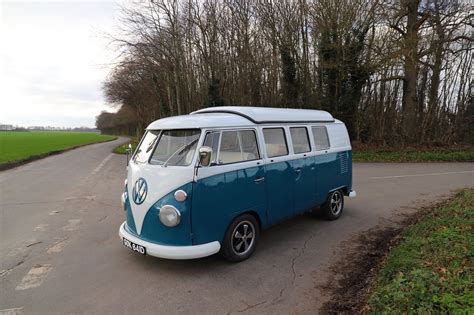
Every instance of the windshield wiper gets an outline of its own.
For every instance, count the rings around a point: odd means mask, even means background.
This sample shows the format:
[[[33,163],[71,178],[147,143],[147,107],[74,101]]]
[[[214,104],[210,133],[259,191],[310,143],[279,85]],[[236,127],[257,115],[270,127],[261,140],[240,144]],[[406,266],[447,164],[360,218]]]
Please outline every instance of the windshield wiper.
[[[199,140],[199,136],[198,138],[185,145],[184,145],[181,147],[170,156],[162,165],[162,167],[166,167],[166,165],[171,159],[172,158],[177,154],[181,154],[183,151],[188,149],[193,145]]]

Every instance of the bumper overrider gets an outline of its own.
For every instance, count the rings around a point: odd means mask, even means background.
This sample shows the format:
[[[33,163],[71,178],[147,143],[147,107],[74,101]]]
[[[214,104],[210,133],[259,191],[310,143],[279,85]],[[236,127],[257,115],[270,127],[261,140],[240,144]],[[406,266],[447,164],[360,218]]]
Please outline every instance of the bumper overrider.
[[[123,243],[124,238],[138,245],[146,247],[146,253],[151,256],[168,259],[189,259],[200,258],[212,255],[219,252],[221,246],[219,242],[215,241],[205,244],[186,246],[175,246],[163,245],[145,241],[128,232],[126,228],[125,229],[126,222],[123,222],[120,227],[119,231],[119,235]]]

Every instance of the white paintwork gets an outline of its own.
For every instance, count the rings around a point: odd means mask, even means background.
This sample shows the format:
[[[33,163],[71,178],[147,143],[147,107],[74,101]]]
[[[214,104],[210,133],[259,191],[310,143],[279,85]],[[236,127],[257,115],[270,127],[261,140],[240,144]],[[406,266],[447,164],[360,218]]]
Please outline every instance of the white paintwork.
[[[215,241],[208,243],[199,245],[189,246],[175,246],[161,245],[153,243],[147,242],[132,235],[125,230],[124,226],[127,222],[123,222],[121,226],[120,225],[119,235],[121,239],[125,238],[130,241],[136,244],[146,247],[147,254],[152,256],[169,259],[189,259],[200,258],[212,255],[219,252],[221,246],[219,242]]]
[[[339,122],[340,123],[328,124],[325,125],[328,133],[331,148],[346,148],[347,146],[349,151],[351,146],[348,133],[346,128],[344,124]]]
[[[240,116],[233,114],[211,113],[210,114],[194,115],[187,115],[168,117],[153,122],[146,128],[149,130],[176,129],[210,128],[211,127],[225,127],[244,126],[255,125],[250,121]]]
[[[215,107],[198,110],[188,115],[175,116],[165,118],[152,122],[146,129],[153,130],[168,129],[215,128],[255,126],[256,124],[250,120],[237,114],[218,112],[219,111],[229,111],[238,112],[249,117],[253,120],[259,123],[286,122],[293,123],[313,121],[322,121],[330,123],[336,121],[331,114],[325,111],[304,109],[272,108],[250,107],[224,106],[222,107]]]
[[[356,191],[352,190],[349,194],[349,198],[351,198],[351,199],[356,197],[357,195]]]
[[[292,122],[296,123],[300,122],[317,121],[332,122],[334,119],[331,114],[325,111],[318,110],[302,109],[281,108],[259,107],[222,106],[220,107],[212,107],[199,110],[190,114],[193,115],[199,114],[199,117],[202,113],[223,112],[237,112],[249,117],[253,120],[259,123],[286,122]]]
[[[131,161],[128,167],[127,190],[130,204],[138,235],[140,236],[144,219],[149,209],[161,198],[175,189],[192,181],[194,174],[194,162],[189,166],[168,166],[164,167],[160,165],[141,164],[137,164]],[[141,177],[145,179],[148,189],[145,201],[139,205],[135,204],[133,200],[133,187],[136,181]],[[157,224],[161,224],[157,216]]]

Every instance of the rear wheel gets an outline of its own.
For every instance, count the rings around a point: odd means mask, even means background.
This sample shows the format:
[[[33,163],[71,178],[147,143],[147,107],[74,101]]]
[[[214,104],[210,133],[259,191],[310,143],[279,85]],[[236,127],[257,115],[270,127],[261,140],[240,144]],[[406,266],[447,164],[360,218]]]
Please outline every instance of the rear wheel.
[[[334,220],[338,219],[341,215],[343,211],[344,205],[344,196],[341,190],[337,190],[330,193],[325,203],[321,206],[322,213],[327,220]]]
[[[250,257],[254,251],[258,241],[260,232],[258,223],[255,217],[249,214],[243,214],[235,219],[229,227],[226,233],[222,250],[223,256],[230,261],[237,262],[242,261]]]

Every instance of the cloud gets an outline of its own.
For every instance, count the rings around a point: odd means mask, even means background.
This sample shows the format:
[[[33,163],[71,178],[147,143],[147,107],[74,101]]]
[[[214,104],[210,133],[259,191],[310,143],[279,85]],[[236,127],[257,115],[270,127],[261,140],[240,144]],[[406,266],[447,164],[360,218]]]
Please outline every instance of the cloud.
[[[107,50],[107,40],[103,37],[104,32],[114,32],[118,24],[119,6],[114,2],[0,2],[0,40],[2,47],[0,51],[0,105],[1,109],[0,122],[21,125],[84,126],[94,126],[95,116],[105,109],[110,109],[105,103],[100,86],[110,69],[107,65],[114,59],[114,52]]]

